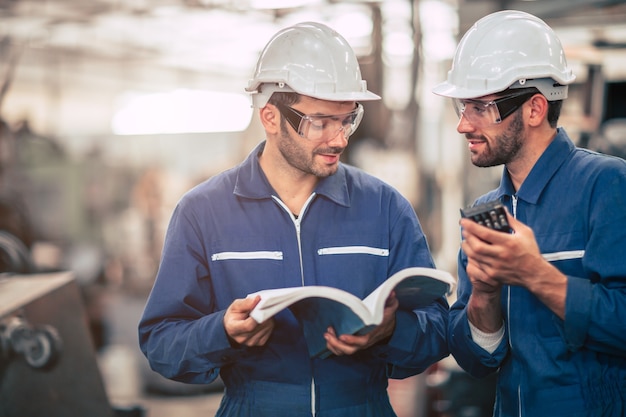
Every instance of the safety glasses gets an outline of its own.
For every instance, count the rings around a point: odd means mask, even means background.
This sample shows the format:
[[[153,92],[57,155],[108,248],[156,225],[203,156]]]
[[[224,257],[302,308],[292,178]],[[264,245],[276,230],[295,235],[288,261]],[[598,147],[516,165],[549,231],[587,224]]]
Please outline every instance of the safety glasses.
[[[491,101],[484,101],[472,99],[453,99],[454,107],[458,117],[464,116],[471,124],[481,127],[500,123],[507,117],[513,113],[539,91],[533,90],[507,95]]]
[[[289,106],[277,102],[275,105],[295,131],[302,137],[312,141],[324,141],[333,139],[342,131],[346,138],[353,134],[359,125],[363,117],[364,110],[361,104],[357,103],[355,109],[348,113],[336,115],[307,115]]]

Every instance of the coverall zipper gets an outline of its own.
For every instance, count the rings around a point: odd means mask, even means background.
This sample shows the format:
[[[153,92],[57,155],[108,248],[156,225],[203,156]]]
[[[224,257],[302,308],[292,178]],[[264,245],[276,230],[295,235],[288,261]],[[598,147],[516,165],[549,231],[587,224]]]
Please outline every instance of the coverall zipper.
[[[507,311],[507,315],[509,318],[509,345],[513,351],[513,347],[511,335],[512,334],[511,327],[511,317],[512,317],[510,312],[511,308],[511,288],[509,285],[508,290]],[[521,417],[522,415],[522,405],[521,384],[518,384],[517,390],[518,408],[518,416]],[[512,213],[513,217],[517,219],[517,207],[518,199],[517,195],[512,195]]]
[[[298,248],[301,279],[301,285],[304,286],[305,282],[303,263],[301,239],[301,222],[306,209],[317,193],[312,193],[304,204],[297,217],[297,218],[278,196],[271,196],[288,214],[293,221],[296,232]],[[315,416],[316,403],[315,390],[315,380],[312,376],[311,385],[311,413],[313,417]]]

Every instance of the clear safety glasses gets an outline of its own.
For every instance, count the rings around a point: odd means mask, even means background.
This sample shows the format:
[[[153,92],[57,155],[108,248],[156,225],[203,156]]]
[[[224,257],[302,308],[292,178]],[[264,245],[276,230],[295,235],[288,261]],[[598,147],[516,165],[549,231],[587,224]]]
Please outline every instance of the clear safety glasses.
[[[505,96],[489,101],[484,101],[472,99],[453,99],[454,107],[458,117],[464,116],[472,125],[481,127],[500,123],[524,104],[529,99],[539,91],[534,90],[532,91],[526,91]]]
[[[348,113],[336,115],[307,115],[297,110],[283,104],[277,103],[276,106],[287,121],[300,136],[312,141],[322,141],[334,139],[342,130],[346,138],[353,134],[359,125],[363,117],[364,110],[361,104],[357,103],[356,108],[352,111]]]

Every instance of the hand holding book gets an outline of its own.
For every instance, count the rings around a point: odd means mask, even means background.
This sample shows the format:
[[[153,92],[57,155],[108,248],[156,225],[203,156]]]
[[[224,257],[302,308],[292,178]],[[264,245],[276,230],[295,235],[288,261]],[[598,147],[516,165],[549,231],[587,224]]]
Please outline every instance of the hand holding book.
[[[370,331],[363,334],[359,333],[354,335],[348,334],[336,334],[334,328],[329,327],[324,335],[326,341],[326,345],[328,352],[339,356],[353,354],[360,350],[366,349],[378,343],[389,339],[393,334],[395,327],[396,315],[399,305],[399,303],[393,290],[385,302],[382,321]]]
[[[399,303],[399,309],[410,311],[427,306],[437,299],[450,293],[455,284],[455,278],[446,271],[420,267],[409,267],[392,275],[363,300],[350,293],[337,288],[321,286],[307,286],[264,290],[248,295],[252,296],[261,295],[261,300],[250,314],[259,324],[288,307],[302,324],[310,355],[315,358],[328,356],[324,334],[330,325],[337,334],[365,334],[382,322],[385,302],[393,290]]]

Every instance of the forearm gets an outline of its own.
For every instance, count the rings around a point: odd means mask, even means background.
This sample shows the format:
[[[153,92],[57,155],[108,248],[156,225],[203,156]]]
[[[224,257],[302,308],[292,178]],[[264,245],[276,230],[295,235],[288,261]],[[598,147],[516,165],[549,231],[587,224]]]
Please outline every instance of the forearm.
[[[469,322],[481,331],[487,333],[494,333],[500,330],[502,326],[503,320],[501,309],[501,301],[500,290],[492,292],[480,292],[474,291],[470,296],[467,306],[467,315]]]
[[[223,327],[222,321],[223,313],[216,313],[211,317],[207,316],[196,320],[165,320],[158,323],[140,323],[139,332],[139,340],[141,349],[148,360],[152,369],[168,378],[184,382],[201,383],[211,382],[218,374],[220,366],[224,365],[224,358],[228,357],[232,358],[235,350],[231,347]]]
[[[564,321],[565,317],[565,303],[567,291],[567,277],[556,268],[548,262],[544,260],[532,275],[532,279],[528,281],[527,289],[532,293],[555,314]]]
[[[481,378],[486,376],[496,371],[506,357],[508,350],[508,344],[503,341],[491,352],[482,346],[474,340],[467,315],[467,305],[463,309],[464,302],[456,302],[450,311],[450,321],[448,335],[448,341],[451,353],[462,368],[474,377]]]

